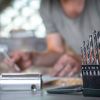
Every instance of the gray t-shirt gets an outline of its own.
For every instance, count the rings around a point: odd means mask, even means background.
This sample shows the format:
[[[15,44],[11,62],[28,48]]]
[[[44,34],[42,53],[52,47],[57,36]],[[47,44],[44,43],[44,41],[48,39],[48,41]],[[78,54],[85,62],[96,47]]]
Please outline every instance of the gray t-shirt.
[[[71,19],[67,17],[63,11],[63,10],[60,4],[59,0],[42,0],[41,4],[40,13],[40,14],[43,19],[43,21],[45,25],[47,33],[52,33],[56,32],[62,35],[62,36],[65,40],[67,44],[71,46],[76,52],[80,53],[80,48],[83,40],[87,40],[90,33],[91,35],[94,30],[100,31],[100,0],[86,0],[86,3],[85,8],[83,12],[79,17],[75,19]]]

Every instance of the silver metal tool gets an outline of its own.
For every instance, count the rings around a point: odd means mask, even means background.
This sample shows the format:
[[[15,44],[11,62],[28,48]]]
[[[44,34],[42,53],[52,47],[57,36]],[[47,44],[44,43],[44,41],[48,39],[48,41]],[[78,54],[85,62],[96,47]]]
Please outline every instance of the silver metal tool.
[[[90,47],[90,64],[94,64],[94,53],[93,46],[94,48],[93,41],[93,36],[91,35],[89,35],[89,39]]]
[[[86,50],[87,54],[86,52],[87,56],[86,54],[87,58],[86,57],[87,60],[87,64],[90,64],[90,49],[89,40],[87,40],[86,46]]]
[[[98,49],[97,36],[97,34],[95,33],[93,34],[94,40],[94,52],[95,60],[95,64],[97,64],[98,66],[99,62],[99,55],[98,51],[99,53]]]
[[[40,91],[41,89],[42,82],[42,78],[41,74],[37,73],[38,74],[33,73],[35,74],[31,73],[33,74],[29,73],[31,74],[21,73],[4,73],[0,75],[0,88],[1,90],[0,91],[11,90],[16,90],[14,91],[19,90],[21,91],[28,90],[28,91],[31,90],[35,92],[36,91]]]
[[[83,58],[84,64],[87,64],[86,53],[86,44],[84,40],[83,43]]]
[[[83,54],[84,56],[83,51],[83,47],[81,47],[81,53],[82,65],[84,64],[84,61]]]
[[[98,47],[99,59],[99,65],[100,63],[100,30],[97,34],[97,39]]]

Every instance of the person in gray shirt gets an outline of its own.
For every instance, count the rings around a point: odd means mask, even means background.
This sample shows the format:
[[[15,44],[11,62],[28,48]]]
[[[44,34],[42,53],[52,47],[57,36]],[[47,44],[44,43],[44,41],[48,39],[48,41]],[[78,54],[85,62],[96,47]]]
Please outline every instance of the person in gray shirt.
[[[62,36],[63,40],[64,39],[67,46],[67,47],[69,46],[74,49],[75,52],[80,54],[80,48],[83,41],[88,39],[89,34],[90,34],[95,30],[100,31],[100,0],[42,0],[41,3],[40,14],[42,18],[46,28],[47,38],[50,43],[52,40],[51,46],[52,44],[54,48],[54,44],[57,46],[56,44],[60,43],[56,40],[57,35],[58,37]],[[76,72],[78,67],[77,66],[76,68],[74,63],[74,68],[72,69],[69,64],[70,60],[69,62],[70,57],[67,57],[67,55],[63,55],[58,62],[59,63],[55,65],[54,75],[59,74],[59,76],[63,76],[67,74],[67,72],[72,72],[68,75],[72,75],[75,71]],[[60,64],[63,63],[65,64]],[[77,63],[76,65],[78,66]],[[50,39],[51,38],[53,39]]]
[[[82,41],[87,39],[89,35],[90,34],[95,30],[100,30],[100,0],[42,0],[41,4],[40,13],[40,14],[43,19],[43,21],[45,25],[46,29],[46,33],[49,34],[55,33],[59,34],[63,37],[67,44],[71,46],[76,52],[80,53],[80,48]]]
[[[80,57],[77,56],[80,55],[80,47],[83,40],[87,40],[89,34],[95,30],[99,31],[100,29],[100,0],[41,0],[40,10],[40,14],[42,18],[45,25],[46,29],[47,36],[46,36],[48,48],[48,51],[43,53],[34,53],[33,51],[33,64],[36,65],[45,66],[49,65],[54,67],[53,68],[51,72],[52,75],[57,76],[72,76],[79,72],[81,67]],[[22,63],[24,63],[25,64],[21,64],[25,66],[24,68],[29,68],[26,66],[30,66],[30,60],[26,57],[27,55],[20,53],[15,53],[11,58],[13,62],[17,63],[21,57],[24,58]],[[66,49],[65,51],[64,43],[64,41],[66,45]],[[75,53],[69,52],[72,51],[74,50]],[[72,48],[72,49],[68,49],[68,48]],[[67,49],[67,53],[66,51]]]

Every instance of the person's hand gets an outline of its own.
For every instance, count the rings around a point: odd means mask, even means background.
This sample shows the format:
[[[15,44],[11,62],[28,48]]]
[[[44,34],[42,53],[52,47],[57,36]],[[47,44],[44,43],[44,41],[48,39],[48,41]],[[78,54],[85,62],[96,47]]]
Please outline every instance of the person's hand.
[[[31,53],[27,52],[15,51],[17,52],[13,52],[10,56],[10,58],[5,59],[4,63],[5,62],[8,66],[13,66],[17,71],[16,67],[18,67],[19,67],[20,71],[24,70],[30,67],[31,65],[32,67],[32,57]],[[16,66],[16,65],[17,65],[18,66]]]
[[[55,64],[51,73],[51,75],[56,76],[62,77],[65,76],[72,76],[79,72],[80,70],[81,62],[77,57],[67,54],[62,55],[61,57],[56,64]]]

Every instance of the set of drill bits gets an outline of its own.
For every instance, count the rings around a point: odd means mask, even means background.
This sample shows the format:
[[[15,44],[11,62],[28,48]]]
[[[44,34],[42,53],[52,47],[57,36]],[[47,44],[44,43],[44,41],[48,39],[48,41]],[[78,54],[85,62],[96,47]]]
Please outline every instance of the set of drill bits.
[[[89,34],[89,39],[87,41],[83,41],[82,47],[81,48],[82,64],[82,71],[83,87],[83,95],[86,96],[91,96],[100,97],[100,91],[99,93],[100,89],[100,31],[94,31],[90,36]]]
[[[100,31],[94,31],[90,36],[89,34],[89,39],[87,41],[83,41],[83,43],[81,49],[82,63],[82,65],[100,65]]]

